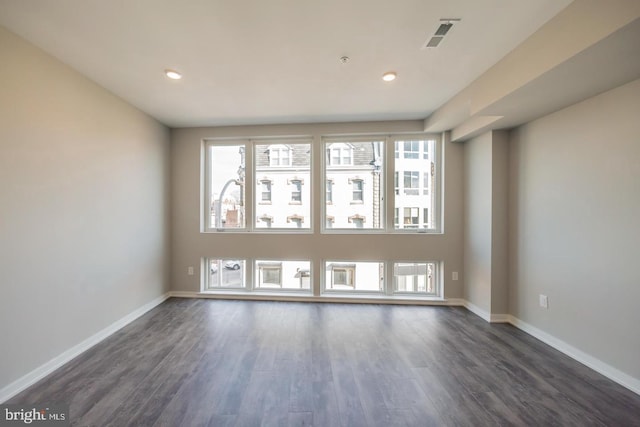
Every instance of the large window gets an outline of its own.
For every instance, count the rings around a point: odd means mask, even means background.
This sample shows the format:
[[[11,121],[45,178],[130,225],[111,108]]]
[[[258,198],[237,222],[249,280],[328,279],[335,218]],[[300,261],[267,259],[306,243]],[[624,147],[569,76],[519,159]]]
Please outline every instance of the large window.
[[[384,141],[376,139],[368,140],[325,140],[324,147],[327,154],[324,166],[325,200],[325,230],[329,229],[338,231],[342,229],[381,230],[385,229],[384,214],[385,210],[384,201]],[[328,227],[327,218],[333,218]]]
[[[206,184],[204,204],[205,231],[269,231],[310,232],[314,223],[321,225],[321,232],[335,233],[398,232],[440,232],[439,149],[435,139],[424,137],[324,138],[321,150],[325,156],[320,168],[311,169],[313,147],[309,139],[290,139],[286,138],[206,142]],[[323,201],[325,205],[320,209],[311,206],[314,200]],[[317,223],[313,221],[312,212],[322,216]],[[323,193],[323,197],[311,199],[314,192]]]
[[[201,231],[228,235],[205,236],[197,246],[213,253],[215,258],[201,259],[202,292],[240,294],[261,293],[263,298],[278,293],[296,293],[296,297],[363,298],[429,299],[442,297],[443,265],[437,262],[413,260],[418,254],[415,244],[428,243],[433,237],[404,237],[403,233],[437,233],[441,231],[441,146],[436,136],[416,135],[376,135],[364,133],[346,136],[327,135],[206,140],[203,144]],[[386,242],[371,234],[393,233],[388,244],[393,244],[394,251],[376,251],[376,246]],[[300,256],[317,262],[290,260]],[[343,233],[350,237],[330,236]]]
[[[368,294],[375,294],[379,296],[418,297],[440,298],[442,294],[439,278],[440,265],[436,262],[395,262],[335,260],[324,262],[324,283],[320,289],[320,295],[340,294],[344,296]],[[202,290],[210,292],[238,293],[257,292],[296,292],[311,296],[313,286],[311,261],[301,260],[271,260],[259,259],[254,261],[225,258],[226,259],[206,259],[203,264],[206,269],[206,279]],[[385,273],[388,268],[391,273],[388,279]]]

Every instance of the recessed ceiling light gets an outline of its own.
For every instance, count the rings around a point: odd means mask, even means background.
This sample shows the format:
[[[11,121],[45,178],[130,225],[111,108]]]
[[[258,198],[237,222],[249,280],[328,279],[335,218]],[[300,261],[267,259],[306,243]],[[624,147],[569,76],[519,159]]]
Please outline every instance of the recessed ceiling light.
[[[174,80],[178,80],[182,78],[182,76],[179,72],[172,70],[169,69],[165,70],[165,75],[169,78]]]
[[[397,76],[398,75],[394,72],[387,72],[383,74],[382,78],[385,82],[389,82],[395,80]]]

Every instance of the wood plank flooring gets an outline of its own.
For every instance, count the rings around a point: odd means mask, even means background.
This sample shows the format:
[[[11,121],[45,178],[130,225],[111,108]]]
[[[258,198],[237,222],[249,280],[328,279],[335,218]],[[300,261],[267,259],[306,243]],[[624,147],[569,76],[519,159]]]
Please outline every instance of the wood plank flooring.
[[[434,307],[170,299],[6,403],[62,403],[70,405],[71,425],[84,426],[385,426],[640,426],[640,397],[509,325],[489,324],[462,308]]]

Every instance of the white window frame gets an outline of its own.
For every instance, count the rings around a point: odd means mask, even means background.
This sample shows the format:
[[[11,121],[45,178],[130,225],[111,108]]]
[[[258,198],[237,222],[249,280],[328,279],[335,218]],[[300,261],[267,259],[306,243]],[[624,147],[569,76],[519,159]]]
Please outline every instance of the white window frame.
[[[380,207],[380,217],[383,222],[382,227],[373,229],[331,228],[325,227],[326,201],[321,202],[321,232],[340,233],[442,233],[442,141],[438,135],[428,134],[418,134],[416,135],[392,135],[387,137],[376,135],[365,137],[323,137],[322,152],[335,145],[348,146],[349,142],[366,142],[381,141],[383,145],[384,161],[381,169],[385,177],[379,186],[384,199]],[[314,159],[311,155],[309,168],[310,216],[305,222],[310,228],[260,228],[256,226],[258,219],[254,214],[257,203],[254,196],[259,181],[255,180],[255,145],[280,146],[297,143],[313,145],[313,137],[287,139],[277,138],[276,142],[270,138],[250,139],[227,138],[221,139],[207,139],[203,141],[203,189],[201,223],[201,231],[207,232],[243,233],[252,232],[289,233],[313,233],[314,220],[313,215],[318,209],[312,205],[316,202],[314,195],[314,177],[316,170],[313,165]],[[422,179],[420,183],[422,196],[431,197],[432,202],[430,213],[433,217],[432,228],[409,229],[395,228],[393,216],[384,213],[395,212],[395,198],[387,189],[395,189],[394,181],[395,171],[395,141],[420,140],[420,161],[424,161],[424,147],[427,141],[434,140],[434,154],[426,159],[434,164],[434,185],[426,195]],[[211,170],[209,166],[211,163],[209,147],[217,145],[245,147],[244,183],[253,183],[253,185],[244,185],[244,228],[218,228],[209,223],[211,217],[209,200],[211,196],[210,179]],[[321,184],[318,190],[326,195],[327,189],[326,181],[328,168],[333,166],[326,164],[327,158],[324,154],[321,158],[320,178]],[[353,162],[353,146],[349,159]],[[293,154],[289,150],[289,157],[293,162]],[[422,224],[427,223],[423,218]]]
[[[351,259],[329,260],[322,261],[322,271],[319,279],[320,285],[319,294],[315,294],[314,276],[314,263],[307,259],[243,259],[227,257],[202,258],[202,292],[206,294],[245,294],[256,293],[280,295],[293,294],[311,297],[337,297],[354,298],[381,297],[390,301],[397,299],[408,299],[441,301],[443,297],[443,277],[444,265],[442,261],[426,260],[377,260]],[[395,273],[397,264],[420,264],[433,264],[433,292],[423,291],[415,291],[399,290],[398,277]],[[231,260],[239,260],[244,267],[241,271],[241,285],[228,287],[212,286],[211,261],[218,261],[216,272],[225,271],[224,263]],[[380,290],[357,290],[358,280],[358,264],[369,263],[376,264],[381,267],[382,280],[378,283]],[[284,264],[289,262],[297,262],[307,264],[300,276],[293,276],[299,280],[300,287],[285,287],[285,272]],[[262,269],[280,268],[280,282],[269,286],[259,286],[263,279]],[[343,284],[336,282],[335,270],[346,270],[347,277],[352,281]],[[309,288],[302,288],[302,277],[308,277]],[[222,276],[218,275],[217,279],[219,284]],[[376,274],[377,280],[381,278]]]
[[[201,232],[206,233],[280,233],[313,234],[314,198],[314,192],[313,188],[314,158],[311,154],[313,145],[313,137],[294,137],[290,138],[258,138],[254,139],[232,138],[219,138],[203,139],[202,144],[202,160],[201,225]],[[293,163],[293,144],[308,144],[310,154],[308,172],[309,200],[309,217],[304,217],[303,224],[309,224],[309,228],[291,228],[281,227],[261,228],[256,225],[264,215],[259,218],[256,215],[258,205],[267,205],[273,202],[256,200],[256,195],[261,198],[261,186],[263,181],[271,181],[272,190],[271,195],[273,201],[273,181],[264,175],[265,171],[256,172],[256,146],[285,147],[289,150],[289,168]],[[211,176],[211,146],[233,146],[244,147],[244,160],[243,179],[245,184],[243,188],[244,194],[244,228],[219,228],[210,223],[210,202],[212,189],[210,188]],[[293,180],[299,180],[304,187],[306,177],[292,177]],[[290,204],[304,204],[300,202],[290,202]],[[306,191],[301,188],[301,199],[303,196],[302,192]],[[256,179],[259,172],[260,179]],[[275,170],[280,167],[274,167]]]
[[[442,188],[443,184],[442,175],[443,162],[442,151],[442,139],[440,135],[434,134],[408,134],[374,135],[364,137],[336,136],[322,137],[322,149],[324,154],[321,159],[321,191],[326,195],[327,188],[328,172],[335,170],[343,170],[347,168],[329,164],[331,158],[327,156],[327,148],[337,143],[345,144],[349,143],[381,141],[383,146],[383,163],[381,167],[384,177],[380,184],[380,190],[383,195],[380,215],[383,223],[381,228],[331,228],[326,226],[327,208],[326,197],[321,206],[321,234],[378,234],[382,233],[397,234],[441,234],[443,229],[442,218]],[[397,155],[400,160],[404,159],[404,144],[400,144],[400,150],[396,151],[395,146],[398,141],[415,141],[418,145],[418,158],[411,158],[407,160],[414,162],[428,161],[433,163],[433,188],[427,190],[424,186],[424,176],[418,175],[417,197],[431,197],[431,206],[430,213],[433,217],[430,228],[426,228],[422,225],[430,223],[423,218],[418,224],[424,228],[395,228],[394,216],[388,213],[394,213],[396,207],[406,207],[396,205],[395,192],[404,193],[404,174],[399,174],[397,188],[395,179]],[[430,143],[427,141],[434,141],[434,151],[430,154],[423,149]],[[335,185],[333,189],[335,200]],[[400,216],[404,213],[401,209]],[[402,216],[397,219],[402,220]]]

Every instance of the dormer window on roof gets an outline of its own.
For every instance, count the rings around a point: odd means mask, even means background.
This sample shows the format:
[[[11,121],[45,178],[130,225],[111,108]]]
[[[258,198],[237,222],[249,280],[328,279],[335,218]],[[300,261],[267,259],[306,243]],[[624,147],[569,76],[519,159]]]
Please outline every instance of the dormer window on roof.
[[[353,147],[351,144],[343,143],[334,143],[327,146],[327,164],[331,166],[346,166],[353,165]]]
[[[270,166],[275,167],[284,167],[291,166],[291,148],[286,145],[271,145],[268,150],[269,154],[269,162]]]

